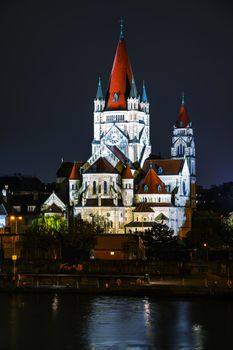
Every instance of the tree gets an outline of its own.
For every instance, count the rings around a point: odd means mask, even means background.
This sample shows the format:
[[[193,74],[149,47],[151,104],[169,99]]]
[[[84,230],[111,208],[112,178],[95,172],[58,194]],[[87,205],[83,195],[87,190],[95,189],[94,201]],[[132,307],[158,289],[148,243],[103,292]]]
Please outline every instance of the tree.
[[[44,216],[34,220],[25,237],[24,245],[29,256],[38,257],[36,258],[52,257],[54,258],[61,257],[62,245],[64,239],[68,234],[67,221],[63,218],[56,216]]]
[[[222,228],[220,232],[220,237],[223,242],[225,247],[228,248],[232,248],[233,246],[233,220],[230,218],[226,218],[222,217]]]
[[[95,247],[96,241],[96,234],[97,234],[95,225],[84,220],[75,218],[71,223],[69,229],[69,234],[65,237],[64,244],[64,248],[63,252],[64,254],[64,258],[73,260],[77,260],[82,261],[90,258],[90,251]]]
[[[174,231],[167,226],[166,224],[162,223],[154,223],[151,229],[147,230],[143,235],[143,240],[146,252],[146,256],[148,259],[156,257],[159,257],[160,253],[163,252],[171,250],[176,250],[178,245],[178,238],[174,235]]]
[[[205,243],[209,248],[222,248],[226,242],[227,239],[226,234],[226,225],[224,224],[223,217],[219,214],[215,212],[207,210],[198,210],[194,212],[192,219],[192,229],[187,235],[184,240],[186,247],[191,248],[203,248]]]

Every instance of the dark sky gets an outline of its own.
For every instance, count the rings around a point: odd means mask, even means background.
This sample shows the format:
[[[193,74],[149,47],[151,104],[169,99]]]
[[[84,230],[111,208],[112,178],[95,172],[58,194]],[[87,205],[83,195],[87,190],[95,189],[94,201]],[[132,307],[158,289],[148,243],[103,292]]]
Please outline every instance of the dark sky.
[[[205,186],[233,181],[233,7],[231,1],[165,0],[118,0],[76,1],[78,0],[34,1],[7,0],[0,3],[0,73],[1,163],[0,174],[20,173],[37,176],[44,181],[53,181],[62,156],[65,160],[85,160],[91,155],[91,143],[93,135],[93,99],[96,93],[98,77],[101,76],[104,90],[106,89],[119,36],[119,19],[123,16],[125,23],[125,39],[138,90],[141,90],[142,79],[145,80],[150,101],[152,149],[154,154],[170,155],[172,128],[177,118],[181,100],[181,92],[185,91],[185,102],[194,127],[197,159],[198,183]]]

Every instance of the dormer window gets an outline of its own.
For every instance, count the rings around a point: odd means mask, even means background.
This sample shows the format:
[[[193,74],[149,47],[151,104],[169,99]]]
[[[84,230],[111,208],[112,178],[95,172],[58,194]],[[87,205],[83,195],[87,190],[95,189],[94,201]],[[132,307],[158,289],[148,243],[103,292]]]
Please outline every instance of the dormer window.
[[[116,93],[114,93],[114,102],[118,102],[119,98],[118,94]]]
[[[144,192],[148,192],[148,186],[146,185],[144,185]]]
[[[161,193],[161,186],[159,184],[157,188],[159,193],[160,191]]]
[[[160,165],[158,169],[158,174],[162,174],[163,173],[163,169]]]

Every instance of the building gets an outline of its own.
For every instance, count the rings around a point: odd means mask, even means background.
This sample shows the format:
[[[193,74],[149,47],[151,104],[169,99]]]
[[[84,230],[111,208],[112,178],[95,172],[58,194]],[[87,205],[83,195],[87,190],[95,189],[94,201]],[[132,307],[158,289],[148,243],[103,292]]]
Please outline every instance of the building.
[[[164,222],[173,229],[175,234],[182,237],[190,230],[192,210],[195,206],[195,189],[196,179],[195,148],[192,124],[186,108],[183,95],[178,118],[174,125],[171,146],[171,158],[167,159],[152,155],[150,136],[150,106],[144,81],[142,84],[141,95],[138,91],[126,47],[122,26],[107,90],[105,98],[99,78],[96,96],[94,100],[94,135],[92,143],[92,154],[86,162],[63,162],[57,173],[57,182],[60,186],[64,184],[69,192],[69,203],[75,217],[80,217],[85,220],[99,222],[110,233],[125,233],[145,230],[151,227],[154,222]]]

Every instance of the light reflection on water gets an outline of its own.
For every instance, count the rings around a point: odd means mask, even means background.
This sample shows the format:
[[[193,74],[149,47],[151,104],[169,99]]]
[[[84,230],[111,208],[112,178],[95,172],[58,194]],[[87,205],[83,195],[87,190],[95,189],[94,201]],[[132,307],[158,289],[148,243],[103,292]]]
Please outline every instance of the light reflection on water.
[[[233,308],[233,301],[223,301],[211,300],[207,301],[195,300],[173,300],[146,298],[95,296],[63,295],[59,294],[21,295],[14,295],[0,294],[0,350],[36,349],[63,350],[75,349],[86,350],[142,350],[179,349],[184,350],[191,349],[198,350],[226,348],[232,340]]]

